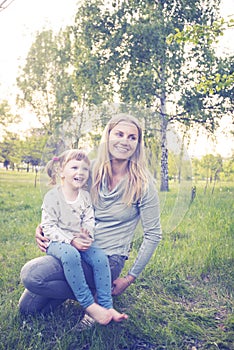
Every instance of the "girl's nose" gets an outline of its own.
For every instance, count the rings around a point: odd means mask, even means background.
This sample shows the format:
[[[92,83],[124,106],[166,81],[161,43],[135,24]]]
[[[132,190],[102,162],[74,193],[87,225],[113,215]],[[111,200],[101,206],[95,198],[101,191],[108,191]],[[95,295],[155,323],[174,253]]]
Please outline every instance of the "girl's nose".
[[[78,168],[80,169],[77,170],[77,173],[78,175],[83,174],[83,169]]]

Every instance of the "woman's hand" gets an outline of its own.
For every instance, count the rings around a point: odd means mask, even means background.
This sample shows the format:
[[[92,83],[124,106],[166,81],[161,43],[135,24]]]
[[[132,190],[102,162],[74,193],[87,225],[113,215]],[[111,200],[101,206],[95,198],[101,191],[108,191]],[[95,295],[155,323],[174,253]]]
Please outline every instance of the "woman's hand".
[[[49,239],[45,237],[44,237],[42,229],[40,225],[38,225],[36,229],[35,236],[36,242],[39,248],[42,252],[46,252],[46,250],[48,246]]]
[[[121,294],[135,281],[135,277],[131,275],[127,275],[126,277],[120,277],[118,278],[114,281],[113,282],[112,294],[113,296],[117,296]]]
[[[88,231],[82,228],[81,227],[81,232],[77,234],[75,238],[71,241],[71,245],[76,248],[76,249],[80,251],[84,251],[88,250],[91,245],[93,241],[93,240],[90,236]]]

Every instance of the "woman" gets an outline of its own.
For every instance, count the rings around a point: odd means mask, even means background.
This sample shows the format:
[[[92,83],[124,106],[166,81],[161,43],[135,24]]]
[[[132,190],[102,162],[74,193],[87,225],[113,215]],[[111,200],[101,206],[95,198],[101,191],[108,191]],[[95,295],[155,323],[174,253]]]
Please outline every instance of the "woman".
[[[98,246],[103,249],[108,256],[112,275],[112,295],[119,295],[134,282],[143,270],[153,254],[161,239],[160,213],[158,195],[152,178],[146,168],[143,143],[142,130],[137,119],[129,115],[119,114],[109,121],[103,133],[97,157],[92,170],[92,187],[91,192],[93,201],[95,217],[95,240]],[[68,298],[76,299],[66,282],[60,263],[52,257],[48,256],[34,259],[26,264],[21,271],[21,279],[26,288],[18,304],[22,313],[44,312],[54,308]],[[129,254],[136,226],[140,219],[144,233],[142,243],[135,261],[125,277],[119,277]],[[41,250],[46,251],[49,240],[42,236],[41,230],[38,226],[36,233],[36,240]],[[92,274],[88,266],[82,263],[89,287],[94,289]],[[81,249],[87,249],[87,239],[84,242],[80,241]]]

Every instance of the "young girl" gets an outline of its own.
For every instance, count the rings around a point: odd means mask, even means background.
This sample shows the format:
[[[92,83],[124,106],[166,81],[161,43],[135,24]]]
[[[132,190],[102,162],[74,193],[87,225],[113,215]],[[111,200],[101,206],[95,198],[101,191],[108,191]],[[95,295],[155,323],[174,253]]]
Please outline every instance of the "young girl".
[[[55,257],[61,261],[63,266],[65,277],[76,298],[84,309],[99,323],[105,325],[113,320],[118,322],[127,318],[127,314],[121,314],[113,308],[111,293],[111,277],[108,259],[104,252],[93,243],[94,237],[94,215],[90,195],[85,189],[89,175],[90,162],[86,155],[79,150],[72,149],[64,152],[59,156],[52,159],[47,165],[47,172],[51,180],[51,184],[55,185],[58,174],[61,179],[61,184],[50,190],[45,196],[42,206],[42,227],[44,235],[51,241],[47,249],[47,254]],[[92,267],[93,271],[97,295],[97,304],[86,282],[81,262],[81,258]]]

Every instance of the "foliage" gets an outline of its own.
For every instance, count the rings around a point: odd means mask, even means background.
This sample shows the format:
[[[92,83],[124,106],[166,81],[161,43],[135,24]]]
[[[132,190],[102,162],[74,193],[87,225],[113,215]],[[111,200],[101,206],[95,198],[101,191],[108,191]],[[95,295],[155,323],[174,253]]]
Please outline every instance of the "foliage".
[[[212,98],[215,94],[216,98],[213,100],[220,111],[229,111],[233,112],[233,105],[234,99],[233,95],[234,79],[234,61],[232,56],[226,57],[224,57],[216,59],[212,68],[205,74],[200,77],[200,80],[195,87],[198,93],[206,94]],[[203,42],[206,37],[211,45],[217,44],[226,29],[234,27],[234,20],[232,19],[226,23],[222,17],[219,21],[215,21],[211,24],[207,25],[187,25],[184,30],[175,29],[175,34],[170,34],[167,39],[167,41],[170,45],[174,40],[179,44],[189,43],[196,46],[199,42]]]
[[[65,120],[72,116],[74,108],[72,104],[75,100],[71,75],[69,71],[71,69],[70,62],[70,54],[71,50],[69,36],[66,31],[54,35],[51,29],[38,33],[33,44],[30,49],[27,57],[26,64],[22,69],[20,75],[17,79],[17,84],[22,93],[18,98],[18,103],[24,106],[26,102],[29,104],[46,130],[50,133]]]
[[[74,302],[66,302],[52,314],[41,316],[24,317],[19,315],[17,303],[23,290],[19,275],[21,267],[30,259],[42,255],[35,244],[34,233],[40,218],[41,194],[39,188],[34,188],[34,174],[0,171],[1,216],[0,221],[1,238],[0,253],[1,276],[0,281],[0,313],[1,335],[0,350],[16,349],[73,350],[77,349],[96,350],[134,350],[148,349],[155,350],[164,349],[168,350],[213,349],[232,350],[233,331],[232,304],[233,281],[232,242],[233,222],[231,205],[233,196],[233,184],[220,183],[215,193],[203,194],[203,183],[197,183],[197,195],[180,225],[173,232],[164,233],[163,240],[144,272],[130,288],[121,296],[114,299],[115,308],[129,313],[129,321],[119,324],[111,324],[105,327],[97,325],[91,330],[79,333],[72,329],[80,319],[83,310]],[[166,207],[162,207],[162,220],[163,228],[170,215],[177,197],[177,193],[172,183],[170,192],[166,194],[168,198]],[[138,229],[129,260],[125,268],[125,273],[133,261],[140,243],[141,233]]]
[[[13,133],[7,132],[5,136],[3,141],[0,144],[0,151],[1,149],[0,157],[1,161],[7,161],[12,164],[13,164],[16,162],[18,162],[20,150],[19,144],[20,146],[20,141],[19,136],[15,133]]]
[[[215,128],[215,117],[220,118],[218,111],[223,105],[218,101],[213,109],[207,90],[197,89],[198,82],[210,72],[210,67],[217,63],[212,44],[219,32],[214,24],[218,14],[219,0],[211,2],[207,1],[179,2],[176,6],[174,1],[131,1],[111,2],[107,7],[103,1],[85,1],[78,11],[74,28],[78,45],[89,49],[86,59],[95,61],[98,68],[98,76],[93,69],[85,72],[87,76],[93,72],[95,77],[119,95],[123,102],[143,105],[151,108],[156,112],[151,117],[151,128],[156,130],[158,115],[161,119],[161,191],[168,191],[168,154],[166,138],[166,131],[169,123],[177,121],[188,126],[194,122],[199,123],[212,130]],[[179,33],[190,26],[192,28],[202,28],[204,35],[198,36],[198,40],[193,40],[193,45],[185,40],[169,40],[172,35]],[[204,31],[211,26],[214,30]]]
[[[13,133],[7,132],[5,136],[0,144],[0,161],[7,160],[13,169],[15,167],[20,171],[22,167],[22,163],[30,164],[33,166],[39,165],[41,161],[41,158],[44,146],[47,139],[47,135],[45,135],[43,131],[39,129],[34,129],[31,136],[27,136],[24,140],[20,139],[19,135]]]
[[[0,103],[0,118],[1,132],[4,131],[5,128],[10,125],[10,124],[19,122],[21,118],[20,117],[19,115],[13,115],[11,111],[11,108],[8,101],[4,100],[3,99]]]
[[[17,84],[22,94],[18,96],[18,104],[20,105],[28,103],[36,114],[47,134],[56,137],[61,128],[65,128],[66,132],[72,136],[73,142],[72,147],[78,147],[80,139],[85,129],[90,129],[91,116],[95,121],[95,117],[92,112],[94,108],[94,104],[99,104],[106,98],[103,86],[100,89],[101,81],[95,81],[98,72],[98,68],[94,59],[89,62],[89,48],[82,45],[77,39],[76,31],[68,27],[64,31],[55,36],[51,30],[38,33],[32,46],[28,54],[26,64],[22,69],[20,75],[17,79]],[[100,110],[104,109],[101,105]]]
[[[168,151],[167,136],[168,126],[177,122],[189,127],[195,123],[201,124],[213,132],[224,110],[233,110],[233,65],[232,58],[221,59],[215,56],[214,44],[223,31],[224,21],[219,18],[219,10],[220,0],[208,1],[172,1],[112,1],[107,4],[103,0],[82,1],[78,9],[74,25],[55,36],[50,29],[38,34],[29,52],[26,64],[17,80],[23,95],[18,99],[30,104],[49,133],[57,133],[56,129],[65,124],[71,126],[76,118],[75,128],[77,136],[73,144],[77,147],[88,120],[85,110],[105,101],[110,102],[117,95],[123,102],[150,108],[148,115],[144,114],[146,129],[150,133],[146,137],[146,144],[152,145],[152,131],[158,130],[160,134],[161,180],[161,191],[169,191]],[[94,117],[94,124],[104,124]],[[158,135],[153,132],[157,140]],[[156,149],[158,156],[158,145]]]
[[[59,154],[64,150],[75,146],[77,131],[75,118],[68,123],[64,123],[63,128],[56,130],[51,137],[48,137],[42,129],[34,129],[31,136],[27,136],[25,140],[21,140],[17,134],[8,132],[0,144],[0,162],[8,161],[11,167],[21,170],[27,167],[23,164],[27,163],[35,166],[39,164],[43,166],[55,155]],[[195,181],[200,180],[214,180],[216,176],[218,180],[234,181],[234,165],[233,156],[229,159],[223,159],[219,156],[212,155],[212,154],[204,156],[201,159],[193,158],[192,165],[189,158],[183,151],[182,145],[179,140],[172,142],[173,134],[171,133],[167,135],[173,145],[168,145],[169,149],[168,158],[168,170],[169,178],[176,182],[180,182],[180,176],[185,180],[189,180],[193,177]],[[79,146],[90,152],[91,158],[95,158],[97,148],[100,141],[100,131],[103,127],[102,123],[109,118],[113,111],[113,107],[107,106],[102,109],[94,109],[93,111],[87,110],[85,118],[88,120],[88,115],[96,123],[92,124],[91,130],[81,130],[79,137]],[[145,140],[147,162],[150,170],[156,180],[158,180],[160,175],[160,139],[159,134],[153,132],[150,127],[146,125]],[[144,111],[139,109],[130,112],[136,115],[140,115],[147,123],[147,116],[149,119],[149,114],[144,115]]]
[[[234,180],[234,160],[232,156],[230,159],[222,159],[221,156],[215,156],[211,154],[207,154],[200,159],[195,158],[192,162],[193,172],[193,176],[194,176],[196,180],[207,180],[211,182],[215,180],[215,178],[219,180],[232,181]]]
[[[112,99],[113,93],[108,86],[107,82],[109,78],[110,71],[106,72],[103,71],[99,61],[99,54],[97,48],[93,46],[93,43],[90,36],[90,30],[88,27],[95,23],[98,25],[96,16],[100,13],[100,9],[93,7],[91,3],[89,8],[80,7],[76,15],[75,23],[71,29],[71,33],[74,43],[72,53],[72,61],[74,68],[74,86],[78,99],[79,105],[84,106],[100,105],[104,101],[111,101]],[[85,23],[87,22],[87,28]]]
[[[222,171],[220,175],[221,179],[221,180],[225,180],[230,179],[232,181],[234,181],[234,157],[231,157],[233,158],[223,161],[223,173]]]
[[[213,156],[215,155],[209,154],[202,157],[201,164],[202,168],[205,169],[205,174],[207,178],[212,178],[214,174],[218,171],[221,171],[222,167],[222,159],[220,156],[218,157]]]

